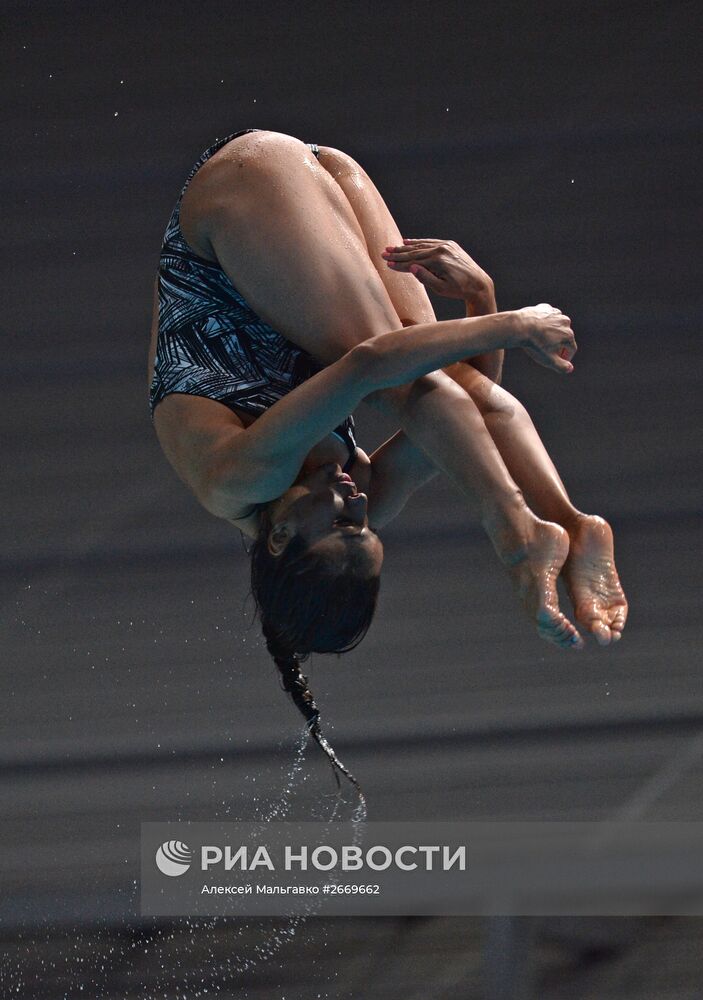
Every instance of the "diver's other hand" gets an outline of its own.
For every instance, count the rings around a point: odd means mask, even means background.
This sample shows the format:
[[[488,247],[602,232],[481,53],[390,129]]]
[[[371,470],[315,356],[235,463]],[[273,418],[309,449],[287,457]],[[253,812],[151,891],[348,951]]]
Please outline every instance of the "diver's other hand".
[[[571,360],[576,352],[577,347],[570,319],[558,309],[547,303],[541,303],[535,306],[523,308],[515,311],[520,325],[519,345],[538,363],[559,372],[567,374],[574,370]]]
[[[489,275],[454,241],[434,239],[405,239],[402,246],[389,246],[381,255],[392,270],[411,273],[427,288],[441,296],[464,300],[471,305],[489,299],[495,300],[494,284]]]

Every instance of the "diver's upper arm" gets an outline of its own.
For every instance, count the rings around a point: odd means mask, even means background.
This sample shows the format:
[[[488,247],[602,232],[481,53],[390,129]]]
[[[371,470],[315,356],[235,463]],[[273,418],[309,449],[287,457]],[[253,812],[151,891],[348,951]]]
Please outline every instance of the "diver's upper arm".
[[[344,420],[372,388],[366,377],[370,364],[368,342],[364,342],[290,391],[266,410],[247,429],[226,406],[209,398],[174,393],[167,396],[154,411],[155,425],[163,449],[177,473],[190,487],[204,506],[217,516],[229,519],[241,517],[242,511],[280,496],[295,480],[307,454],[322,438]]]
[[[247,468],[245,443],[246,431],[236,416],[225,405],[208,398],[175,392],[165,397],[154,411],[154,423],[159,441],[170,463],[178,475],[190,488],[204,507],[217,516],[234,519],[251,506],[248,496],[251,490],[251,477],[257,473],[252,467]],[[239,489],[231,483],[226,502],[217,494],[217,469],[224,452],[227,456],[231,468],[240,466]]]

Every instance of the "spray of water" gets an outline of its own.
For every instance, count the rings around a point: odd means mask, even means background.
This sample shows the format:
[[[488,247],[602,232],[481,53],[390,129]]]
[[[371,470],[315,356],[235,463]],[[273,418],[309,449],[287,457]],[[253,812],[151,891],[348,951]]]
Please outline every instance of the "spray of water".
[[[95,1000],[119,997],[179,1000],[207,1000],[219,994],[246,999],[265,966],[267,979],[278,976],[281,985],[287,980],[288,946],[299,941],[304,932],[306,952],[314,965],[315,944],[320,951],[327,946],[326,922],[306,920],[316,910],[313,896],[302,913],[288,918],[253,918],[247,917],[189,918],[165,921],[143,919],[136,925],[99,920],[88,926],[54,922],[54,916],[4,942],[0,962],[0,995],[24,1000],[73,1000],[85,996]],[[279,791],[254,800],[254,821],[263,825],[288,818],[300,787],[310,776],[304,764],[311,733],[304,727],[283,770]],[[332,794],[322,786],[306,809],[310,818],[324,822],[352,821],[354,843],[360,843],[367,807],[360,792],[355,803],[347,802],[339,785]],[[77,637],[73,655],[87,658],[89,669],[112,671],[125,665],[127,651],[112,648],[97,655],[81,645],[83,639]],[[136,878],[121,891],[128,896],[123,909],[138,914],[139,888]],[[236,801],[222,801],[213,818],[238,819]],[[143,622],[146,632],[161,634],[156,623]],[[36,630],[41,642],[51,638],[44,628]],[[339,993],[315,993],[322,1000],[331,1000]],[[271,996],[281,1000],[287,991],[281,986],[281,992],[271,990]],[[117,685],[124,674],[110,674]],[[90,881],[86,878],[85,893],[90,896]],[[25,621],[18,616],[17,624],[25,629]],[[249,799],[247,821],[252,819]],[[138,624],[128,619],[130,630]]]

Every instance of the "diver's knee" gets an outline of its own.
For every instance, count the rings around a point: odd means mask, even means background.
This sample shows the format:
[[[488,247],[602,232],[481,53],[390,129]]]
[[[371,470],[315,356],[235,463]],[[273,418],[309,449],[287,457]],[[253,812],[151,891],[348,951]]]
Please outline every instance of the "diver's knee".
[[[491,383],[480,406],[483,416],[494,415],[506,421],[519,420],[528,414],[522,404],[506,390],[495,383]]]
[[[367,173],[355,159],[348,154],[338,149],[327,146],[319,146],[320,155],[319,159],[322,166],[338,181],[351,181],[358,189],[363,189],[364,185],[370,183],[370,179]]]

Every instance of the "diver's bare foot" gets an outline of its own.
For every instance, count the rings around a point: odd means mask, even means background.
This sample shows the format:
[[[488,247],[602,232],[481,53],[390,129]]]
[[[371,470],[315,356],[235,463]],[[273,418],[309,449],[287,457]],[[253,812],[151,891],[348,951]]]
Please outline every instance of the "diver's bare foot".
[[[536,622],[538,634],[546,640],[564,648],[580,649],[584,645],[583,640],[575,627],[559,609],[557,579],[570,551],[568,533],[558,525],[533,517],[529,525],[526,539],[518,546],[502,544],[497,547],[498,553],[507,567],[514,586],[523,605],[532,619]]]
[[[596,515],[580,515],[568,529],[570,541],[569,554],[563,569],[563,574],[577,620],[599,645],[605,646],[618,641],[621,637],[627,616],[628,605],[615,568],[612,530],[604,519]]]

